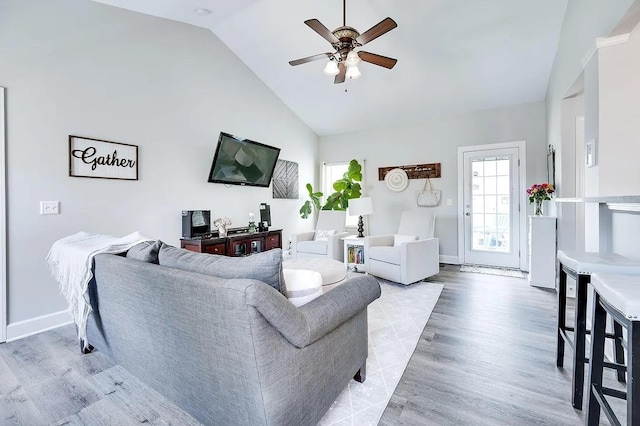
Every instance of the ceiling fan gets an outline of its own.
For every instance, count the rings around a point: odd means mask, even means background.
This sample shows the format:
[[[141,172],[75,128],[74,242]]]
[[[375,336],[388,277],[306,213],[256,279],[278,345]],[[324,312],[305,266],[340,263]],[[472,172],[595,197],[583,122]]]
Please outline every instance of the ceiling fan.
[[[343,0],[343,25],[332,32],[327,29],[318,19],[310,19],[304,22],[307,25],[330,43],[335,51],[315,55],[288,62],[293,66],[328,58],[328,62],[323,72],[328,75],[335,75],[334,84],[344,83],[346,78],[353,79],[358,78],[362,75],[357,66],[362,61],[370,63],[390,69],[394,67],[398,60],[364,51],[355,52],[355,49],[360,47],[397,27],[396,21],[388,17],[361,34],[354,28],[346,25],[346,0]]]

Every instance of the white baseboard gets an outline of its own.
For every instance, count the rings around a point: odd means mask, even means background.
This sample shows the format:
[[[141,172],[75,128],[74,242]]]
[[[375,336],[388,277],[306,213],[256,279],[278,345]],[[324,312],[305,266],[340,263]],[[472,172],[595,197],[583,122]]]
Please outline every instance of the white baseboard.
[[[10,324],[7,327],[7,342],[13,341],[55,328],[72,323],[73,322],[70,314],[66,310],[30,319]]]
[[[440,255],[439,258],[440,263],[451,264],[459,265],[460,264],[459,257],[457,256]]]

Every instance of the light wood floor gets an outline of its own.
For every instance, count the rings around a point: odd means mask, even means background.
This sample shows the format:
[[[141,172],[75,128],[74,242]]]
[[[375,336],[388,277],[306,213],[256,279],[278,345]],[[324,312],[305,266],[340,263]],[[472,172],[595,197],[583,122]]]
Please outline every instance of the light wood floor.
[[[522,279],[458,272],[459,267],[445,266],[434,280],[446,285],[403,376],[380,421],[380,425],[583,425],[583,414],[573,409],[570,402],[571,373],[570,364],[571,351],[567,350],[564,371],[555,367],[556,292],[531,287]],[[123,425],[145,423],[153,424],[196,425],[196,421],[98,352],[81,356],[71,325],[17,341],[0,345],[0,425],[21,425],[65,424],[74,425]]]
[[[445,266],[434,280],[446,284],[426,326],[416,349],[380,421],[381,425],[584,425],[584,414],[571,406],[571,349],[567,346],[563,370],[555,366],[557,301],[556,291],[530,287],[526,280],[507,277],[458,272],[459,267]],[[614,400],[612,404],[624,422],[624,404]],[[622,389],[612,375],[606,372],[606,385]]]

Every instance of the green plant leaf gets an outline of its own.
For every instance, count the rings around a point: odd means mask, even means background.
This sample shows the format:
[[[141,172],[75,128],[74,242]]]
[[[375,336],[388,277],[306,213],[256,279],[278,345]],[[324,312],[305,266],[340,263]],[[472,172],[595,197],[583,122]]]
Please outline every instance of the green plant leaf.
[[[301,215],[302,218],[305,219],[309,217],[309,216],[312,212],[311,204],[309,200],[307,200],[300,209],[299,211]]]
[[[361,165],[357,162],[358,161],[354,159],[350,161],[349,166],[347,173],[349,179],[360,182],[362,179],[362,175],[361,171],[362,169]]]
[[[338,192],[341,191],[345,190],[348,186],[348,182],[343,179],[341,179],[334,182],[333,187],[334,190]]]

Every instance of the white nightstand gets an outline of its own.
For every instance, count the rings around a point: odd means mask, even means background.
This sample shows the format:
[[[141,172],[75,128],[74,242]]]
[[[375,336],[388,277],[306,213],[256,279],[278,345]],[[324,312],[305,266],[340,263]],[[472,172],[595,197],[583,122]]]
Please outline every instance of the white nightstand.
[[[353,235],[342,238],[344,245],[344,262],[347,266],[348,270],[356,272],[367,272],[365,261],[364,244],[364,238],[359,238],[354,235]]]

